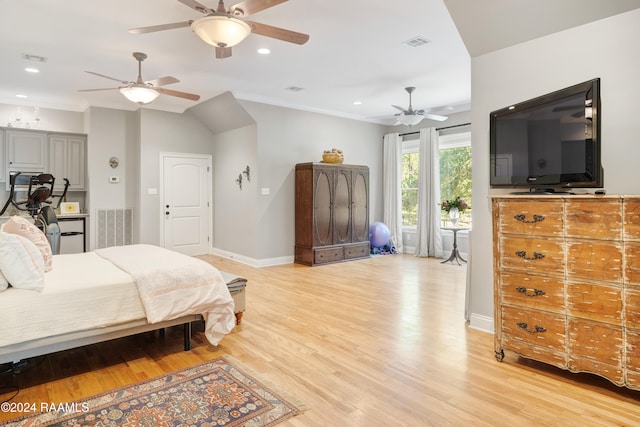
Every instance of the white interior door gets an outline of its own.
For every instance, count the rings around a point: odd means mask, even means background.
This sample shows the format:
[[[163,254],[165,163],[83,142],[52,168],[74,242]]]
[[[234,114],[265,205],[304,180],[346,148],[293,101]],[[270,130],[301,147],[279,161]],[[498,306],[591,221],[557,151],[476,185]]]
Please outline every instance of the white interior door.
[[[173,250],[189,255],[200,255],[209,253],[209,247],[211,216],[210,198],[211,190],[211,156],[169,154],[162,154],[162,184],[161,204],[163,219],[163,244],[165,248]]]

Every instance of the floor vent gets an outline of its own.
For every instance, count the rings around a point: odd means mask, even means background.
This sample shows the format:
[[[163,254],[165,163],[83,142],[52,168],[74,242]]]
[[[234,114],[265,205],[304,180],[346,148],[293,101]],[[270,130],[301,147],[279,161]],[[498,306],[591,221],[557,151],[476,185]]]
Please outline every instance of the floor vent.
[[[97,221],[96,244],[96,248],[102,248],[116,246],[120,246],[132,244],[133,226],[132,209],[108,209],[106,210],[97,210]]]

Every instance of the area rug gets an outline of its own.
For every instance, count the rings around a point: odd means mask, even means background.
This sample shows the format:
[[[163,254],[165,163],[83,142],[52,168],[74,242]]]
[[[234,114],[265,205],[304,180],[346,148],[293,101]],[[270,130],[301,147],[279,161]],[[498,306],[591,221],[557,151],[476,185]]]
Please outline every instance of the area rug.
[[[281,391],[276,391],[273,386],[260,382],[245,368],[238,368],[238,361],[218,358],[209,362],[75,402],[45,404],[44,412],[23,417],[0,425],[16,427],[39,426],[82,427],[119,427],[123,426],[138,427],[183,426],[187,427],[244,426],[250,427],[273,426],[287,419],[300,414],[306,409],[301,402],[291,403],[292,397],[284,398]]]

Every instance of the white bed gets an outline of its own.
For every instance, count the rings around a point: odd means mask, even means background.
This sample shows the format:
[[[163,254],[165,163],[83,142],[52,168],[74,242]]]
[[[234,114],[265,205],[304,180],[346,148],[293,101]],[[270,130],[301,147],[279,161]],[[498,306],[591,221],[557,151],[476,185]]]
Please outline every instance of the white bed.
[[[44,273],[44,288],[40,290],[9,288],[0,293],[0,363],[15,361],[25,358],[179,324],[185,324],[185,348],[189,348],[190,322],[204,318],[206,338],[215,346],[235,325],[234,303],[221,273],[211,265],[203,261],[150,245],[131,245],[78,254],[53,256],[52,270]]]

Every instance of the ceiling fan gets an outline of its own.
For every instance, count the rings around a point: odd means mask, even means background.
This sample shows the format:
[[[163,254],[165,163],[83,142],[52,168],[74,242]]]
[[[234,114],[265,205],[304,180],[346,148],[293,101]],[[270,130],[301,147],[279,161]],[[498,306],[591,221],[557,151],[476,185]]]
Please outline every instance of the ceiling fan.
[[[249,34],[253,33],[300,45],[304,44],[309,40],[309,35],[244,19],[246,17],[266,9],[288,1],[286,0],[244,0],[232,6],[226,11],[223,0],[219,0],[217,8],[213,10],[194,0],[177,0],[206,16],[194,20],[130,29],[129,32],[133,34],[140,34],[185,27],[190,27],[205,42],[215,47],[216,58],[226,58],[232,55],[231,48],[246,38]]]
[[[91,71],[86,71],[87,73],[119,82],[123,86],[108,88],[78,90],[81,92],[112,90],[119,89],[124,96],[131,101],[140,104],[146,104],[152,102],[161,94],[192,100],[196,101],[200,99],[199,95],[168,89],[161,86],[180,82],[177,78],[170,76],[161,77],[153,80],[143,81],[141,75],[141,62],[147,58],[146,53],[138,52],[133,52],[133,56],[138,62],[138,76],[136,81],[127,81],[111,77]]]
[[[424,109],[414,110],[412,106],[412,94],[416,88],[414,87],[406,87],[405,89],[409,95],[409,105],[408,110],[396,105],[391,105],[395,108],[401,111],[401,113],[396,114],[397,120],[396,125],[403,124],[409,126],[417,125],[423,118],[426,118],[437,121],[444,121],[448,119],[448,117],[440,115],[425,113]]]

